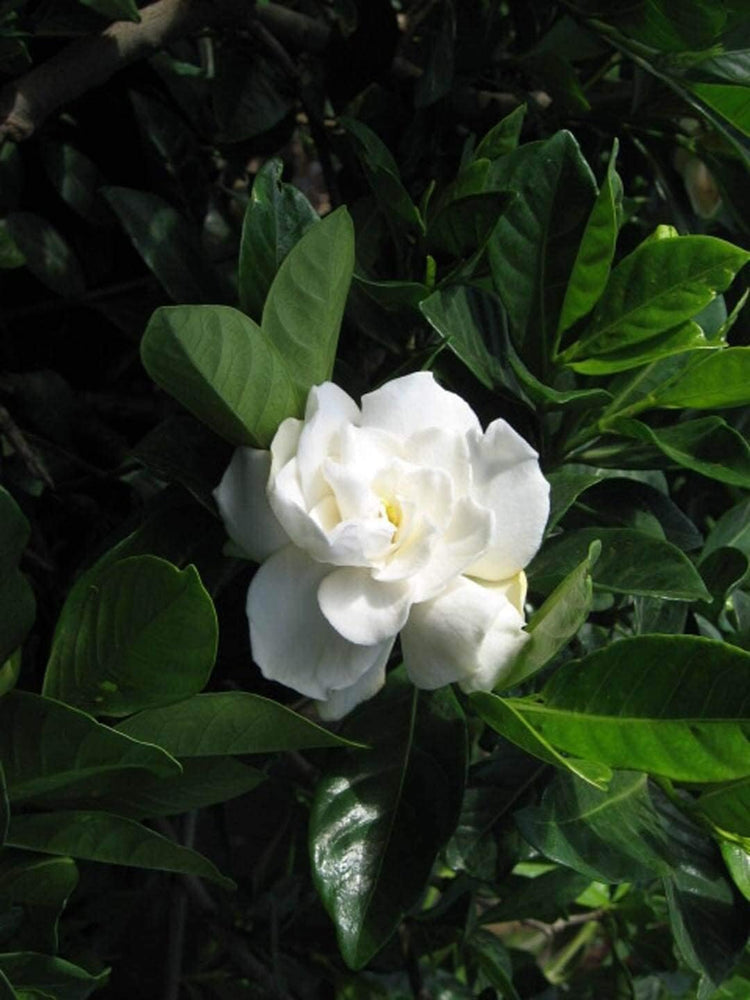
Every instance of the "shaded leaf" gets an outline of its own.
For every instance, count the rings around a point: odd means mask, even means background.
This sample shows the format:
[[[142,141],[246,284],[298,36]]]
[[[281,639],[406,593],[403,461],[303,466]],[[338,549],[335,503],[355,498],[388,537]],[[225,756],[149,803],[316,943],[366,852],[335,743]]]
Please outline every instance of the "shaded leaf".
[[[721,829],[750,839],[750,778],[743,778],[703,792],[697,800],[696,807]]]
[[[568,362],[568,367],[579,373],[593,376],[598,375],[612,374],[633,369],[686,351],[703,350],[714,350],[717,346],[708,339],[700,326],[691,320],[663,333],[623,348],[609,352],[600,356]]]
[[[0,969],[20,991],[28,990],[35,991],[42,996],[48,995],[57,1000],[86,1000],[93,992],[106,984],[109,978],[108,968],[96,975],[90,974],[80,967],[63,959],[33,952],[0,953]]]
[[[521,104],[515,109],[490,128],[477,145],[474,155],[475,160],[484,159],[494,160],[511,152],[517,148],[527,108],[527,104]]]
[[[694,364],[678,373],[671,379],[653,390],[639,405],[639,409],[650,407],[716,409],[743,406],[750,404],[750,347],[731,347],[724,350],[701,353]]]
[[[215,81],[212,89],[213,105],[220,141],[233,143],[246,140],[269,130],[281,122],[295,105],[294,95],[290,93],[289,78],[276,59],[267,57],[264,52],[239,46],[228,41],[218,49]]]
[[[61,909],[78,884],[78,871],[74,861],[67,857],[53,857],[6,849],[0,857],[0,896],[18,903],[56,907]]]
[[[86,290],[85,278],[78,258],[68,243],[47,220],[31,212],[11,212],[6,216],[5,225],[17,248],[24,257],[29,270],[44,284],[53,291],[66,298],[80,297]]]
[[[36,612],[36,604],[33,592],[26,579],[19,571],[18,565],[30,534],[30,527],[26,518],[10,494],[0,486],[0,667],[21,644],[34,621]],[[2,675],[0,671],[0,694],[3,689]]]
[[[498,220],[515,196],[502,191],[487,191],[456,198],[451,200],[441,208],[428,224],[426,238],[426,247],[433,253],[441,252],[457,257],[465,257],[482,249],[493,230]]]

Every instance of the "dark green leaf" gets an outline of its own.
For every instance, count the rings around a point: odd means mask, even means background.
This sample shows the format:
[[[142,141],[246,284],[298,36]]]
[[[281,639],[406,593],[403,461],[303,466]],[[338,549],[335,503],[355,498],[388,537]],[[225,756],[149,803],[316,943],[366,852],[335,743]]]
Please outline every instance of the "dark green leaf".
[[[618,351],[669,330],[692,318],[712,300],[718,292],[724,291],[750,256],[743,250],[715,237],[701,236],[684,236],[674,238],[648,239],[620,263],[612,272],[602,296],[583,335],[563,356],[564,360],[572,361]]]
[[[571,463],[551,472],[546,475],[551,487],[550,494],[550,513],[547,525],[547,533],[549,534],[581,494],[595,484],[600,482],[609,477],[616,476],[618,472]]]
[[[274,701],[247,692],[220,692],[199,695],[174,705],[142,712],[120,723],[116,729],[136,739],[162,746],[178,757],[197,757],[232,754],[261,753],[317,747],[349,745],[348,741],[326,730]]]
[[[77,298],[86,292],[86,282],[78,259],[71,247],[55,228],[45,219],[31,212],[11,212],[5,220],[8,231],[16,246],[23,255],[27,266],[40,281],[56,293],[67,298]]]
[[[88,157],[75,147],[66,143],[49,142],[41,146],[45,169],[52,183],[64,201],[76,212],[85,219],[95,222],[97,215],[95,207],[99,187],[102,181],[98,168]],[[133,4],[133,9],[138,12]]]
[[[101,190],[136,249],[171,298],[178,303],[189,303],[210,301],[219,298],[219,290],[209,262],[202,251],[198,230],[169,203],[152,193],[108,185]]]
[[[466,257],[482,249],[493,230],[499,218],[512,202],[515,196],[502,191],[488,191],[483,193],[473,194],[451,200],[441,208],[428,224],[426,238],[426,246],[431,253],[441,252],[456,257]]]
[[[596,761],[563,756],[546,740],[538,729],[523,715],[517,710],[516,705],[526,705],[523,702],[505,699],[488,692],[477,692],[471,695],[471,703],[480,716],[497,732],[533,756],[560,769],[569,771],[585,781],[599,788],[606,787],[612,773],[609,767]]]
[[[109,969],[105,970],[97,975],[90,974],[83,969],[63,959],[32,952],[16,952],[0,954],[0,969],[20,991],[27,990],[36,991],[43,996],[48,994],[56,1000],[86,1000],[96,990],[107,983],[109,976]]]
[[[30,527],[26,518],[9,493],[0,486],[0,667],[22,643],[34,620],[36,611],[35,597],[26,579],[18,570],[18,564],[29,537]],[[0,694],[4,688],[0,679]]]
[[[725,781],[750,775],[750,745],[742,729],[750,692],[750,654],[727,644],[694,636],[652,635],[621,640],[578,661],[569,662],[558,668],[539,696],[511,701],[509,705],[556,747],[564,751],[617,768],[634,768],[678,780],[693,782]]]
[[[518,197],[501,218],[488,244],[494,284],[508,313],[516,344],[526,364],[537,374],[551,352],[557,330],[558,318],[577,253],[596,194],[594,178],[573,136],[567,132],[559,132],[549,140],[526,144],[514,152],[493,162],[487,181],[488,188],[518,192]]]
[[[477,146],[474,155],[475,161],[484,158],[494,160],[513,152],[518,145],[522,127],[527,108],[527,104],[521,104],[498,122],[487,132]]]
[[[530,638],[522,647],[508,674],[502,681],[503,690],[527,679],[547,664],[570,641],[587,618],[591,608],[593,591],[591,570],[599,555],[600,547],[592,542],[587,558],[564,579],[531,618],[527,627]]]
[[[91,9],[111,21],[116,21],[120,20],[136,22],[140,22],[140,16],[135,0],[78,0],[78,2]]]
[[[0,761],[0,850],[4,844],[10,819],[10,806],[2,761]]]
[[[661,334],[600,356],[569,362],[568,366],[577,372],[592,376],[610,374],[633,369],[686,351],[715,349],[716,345],[708,340],[701,327],[692,320],[681,324]]]
[[[750,489],[750,448],[743,437],[718,416],[711,416],[655,429],[639,421],[628,419],[615,420],[609,426],[618,433],[651,444],[676,463],[715,480]]]
[[[284,163],[278,158],[272,158],[263,165],[256,175],[244,217],[240,250],[238,283],[240,308],[256,322],[260,322],[266,297],[279,267],[291,249],[318,218],[317,214],[301,191],[290,184],[280,182]]]
[[[701,558],[705,559],[713,552],[722,547],[736,547],[750,559],[750,497],[724,512],[715,525],[708,536]]]
[[[183,699],[200,692],[208,679],[217,653],[218,627],[214,607],[193,565],[181,571],[170,563],[149,554],[120,560],[97,574],[82,600],[74,593],[62,611],[54,637],[43,688],[44,694],[97,714],[120,716],[146,708]]]
[[[473,932],[466,942],[466,950],[477,963],[483,978],[497,989],[501,990],[501,996],[510,1000],[521,1000],[519,995],[512,983],[513,969],[511,958],[507,949],[495,934],[480,928]]]
[[[569,280],[558,323],[558,336],[589,312],[594,307],[607,283],[614,254],[619,227],[619,212],[622,199],[622,184],[615,170],[618,144],[615,140],[608,164],[604,182],[589,215]]]
[[[598,538],[602,544],[602,553],[593,570],[594,583],[599,588],[617,593],[659,597],[664,599],[692,601],[708,599],[709,595],[696,569],[680,549],[661,538],[628,528],[584,528],[548,541],[541,552],[531,563],[528,573],[531,586],[546,593],[555,586],[585,558],[591,543]]]
[[[385,309],[398,310],[406,308],[413,309],[418,309],[422,300],[430,296],[430,289],[422,283],[393,280],[386,280],[378,281],[370,279],[361,274],[355,274],[354,278],[356,285],[361,288],[380,305]]]
[[[567,868],[557,868],[530,878],[513,874],[500,885],[501,902],[482,912],[481,923],[518,920],[528,918],[550,922],[564,915],[575,900],[587,887],[591,880],[588,876]]]
[[[417,81],[414,90],[414,103],[416,108],[423,108],[433,104],[449,92],[453,83],[455,38],[456,32],[456,16],[453,0],[441,0],[438,20],[433,31],[425,32],[427,49],[424,71]]]
[[[10,983],[2,971],[0,971],[0,1000],[18,1000],[18,994],[13,989]]]
[[[68,810],[60,812],[40,813],[15,816],[11,821],[8,837],[8,844],[24,849],[119,865],[202,876],[226,888],[234,888],[234,883],[220,874],[209,860],[196,852],[178,844],[126,817],[98,811],[94,812]]]
[[[406,911],[419,901],[437,854],[457,823],[465,779],[466,732],[462,712],[449,689],[421,695],[402,681],[392,680],[386,692],[355,715],[344,731],[348,735],[374,742],[374,750],[346,750],[318,784],[310,822],[310,843],[314,879],[324,904],[336,925],[341,953],[350,968],[361,969],[386,942]]]
[[[26,262],[26,258],[13,239],[8,229],[6,219],[0,220],[0,269],[13,269],[23,266]]]
[[[144,744],[97,722],[79,710],[28,692],[12,691],[0,700],[0,757],[5,763],[5,771],[11,802],[21,802],[50,793],[61,794],[65,790],[95,787],[102,788],[113,774],[139,768],[159,776],[179,774],[180,767],[176,760],[158,747]]]
[[[277,59],[270,58],[256,48],[252,50],[233,44],[227,39],[217,52],[216,76],[212,90],[214,112],[221,142],[241,142],[267,131],[279,124],[294,107],[294,96],[290,91],[289,78]]]
[[[0,696],[15,688],[20,672],[21,662],[21,651],[19,647],[0,667]]]
[[[73,860],[68,857],[53,857],[8,849],[0,855],[0,896],[18,903],[55,907],[61,909],[78,884],[78,870]]]
[[[750,778],[744,778],[704,792],[697,801],[696,805],[711,821],[724,830],[750,839]]]

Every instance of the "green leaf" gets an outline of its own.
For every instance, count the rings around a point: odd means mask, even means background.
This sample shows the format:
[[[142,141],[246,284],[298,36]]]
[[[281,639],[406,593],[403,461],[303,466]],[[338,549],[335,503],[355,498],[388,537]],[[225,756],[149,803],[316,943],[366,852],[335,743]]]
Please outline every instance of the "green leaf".
[[[659,537],[629,528],[592,528],[568,532],[561,537],[549,540],[529,566],[528,573],[531,586],[544,592],[551,590],[584,559],[591,543],[598,538],[602,544],[602,553],[593,570],[594,583],[599,588],[617,593],[659,597],[663,599],[688,601],[707,600],[710,596],[695,567],[679,548]]]
[[[701,560],[705,559],[713,552],[722,547],[736,547],[750,559],[750,497],[740,503],[728,509],[718,520],[709,534],[701,556]]]
[[[421,32],[427,52],[423,72],[416,81],[413,98],[416,109],[430,106],[450,92],[453,83],[456,35],[456,13],[453,0],[442,0],[437,21],[432,31],[428,29]]]
[[[591,880],[588,876],[567,868],[556,868],[533,877],[513,875],[503,881],[498,888],[501,901],[481,913],[481,923],[488,923],[524,919],[544,920],[551,923],[566,912],[576,899],[588,886]]]
[[[600,546],[592,542],[587,556],[558,586],[531,618],[526,629],[530,637],[522,647],[512,666],[510,673],[503,679],[502,686],[505,690],[529,678],[547,664],[575,635],[580,627],[586,620],[592,604],[593,589],[591,571],[599,555]]]
[[[698,350],[716,350],[716,344],[709,340],[700,326],[695,322],[690,320],[658,335],[601,356],[568,362],[568,367],[579,373],[592,376],[612,374],[637,368],[649,363],[687,351]]]
[[[36,604],[33,592],[26,579],[17,568],[30,534],[30,527],[26,518],[10,494],[0,486],[0,665],[2,665],[21,644],[34,621],[36,612]],[[2,675],[5,667],[0,672],[0,694],[3,689]]]
[[[96,990],[107,983],[109,976],[108,968],[96,975],[90,974],[83,969],[63,959],[33,952],[0,953],[0,969],[20,991],[27,990],[36,991],[43,995],[48,994],[56,1000],[86,1000]]]
[[[592,208],[579,246],[562,305],[557,330],[558,336],[591,311],[606,286],[615,250],[619,228],[619,213],[623,195],[622,184],[615,170],[619,142],[615,139],[602,186]]]
[[[222,875],[209,860],[196,852],[174,842],[126,817],[97,811],[66,810],[58,812],[30,814],[15,816],[11,821],[7,843],[12,846],[44,853],[126,866],[200,876],[229,889],[234,888],[234,883]]]
[[[471,703],[483,720],[494,730],[533,756],[560,769],[568,771],[599,788],[606,787],[612,773],[609,767],[596,761],[562,756],[517,709],[513,700],[502,698],[489,692],[477,692],[471,695]]]
[[[618,473],[612,471],[573,463],[568,463],[548,473],[546,477],[550,484],[550,513],[547,524],[547,534],[551,532],[580,495],[592,486]]]
[[[484,159],[494,160],[511,153],[517,148],[527,108],[527,104],[521,104],[489,129],[475,149],[474,160]]]
[[[0,697],[15,687],[20,673],[21,661],[21,651],[19,647],[0,667]]]
[[[101,174],[95,163],[75,147],[67,143],[49,142],[42,146],[41,151],[45,168],[52,183],[64,201],[81,217],[92,222],[97,221],[96,203],[98,196],[98,189],[102,182]],[[138,10],[133,5],[136,15]]]
[[[303,193],[292,185],[281,182],[283,163],[279,158],[272,158],[263,165],[256,175],[244,217],[239,262],[239,299],[241,309],[256,322],[260,321],[268,291],[281,264],[291,249],[319,217]]]
[[[120,20],[136,22],[140,22],[141,18],[138,9],[134,0],[77,0],[83,5],[90,8],[111,21],[116,21]]]
[[[10,819],[10,806],[7,787],[2,762],[0,760],[0,849],[4,844]]]
[[[12,691],[0,700],[0,757],[5,763],[5,773],[11,802],[23,802],[42,795],[94,787],[103,788],[114,773],[140,768],[155,775],[167,776],[179,773],[180,767],[176,760],[158,747],[143,744],[100,723],[79,710],[28,692]]]
[[[515,198],[514,194],[498,191],[487,191],[453,199],[443,206],[429,222],[425,239],[427,248],[432,253],[443,253],[456,257],[467,257],[483,248],[500,217]]]
[[[10,212],[5,219],[7,229],[17,248],[24,257],[29,270],[45,285],[53,291],[66,298],[78,298],[86,292],[85,278],[78,258],[68,243],[47,220],[31,212]]]
[[[687,82],[687,87],[694,95],[711,108],[738,130],[746,137],[750,136],[750,99],[746,80],[740,85],[703,82]]]
[[[402,183],[398,167],[391,153],[376,133],[361,122],[349,117],[340,117],[339,122],[353,138],[357,152],[381,211],[408,233],[424,234],[424,223],[419,211]]]
[[[419,692],[396,678],[376,701],[370,702],[353,717],[344,729],[346,735],[374,742],[374,750],[351,750],[337,756],[333,768],[325,773],[316,790],[310,822],[310,845],[314,880],[324,904],[335,923],[342,956],[351,969],[361,969],[386,942],[405,913],[420,900],[438,852],[457,824],[465,779],[466,733],[462,711],[448,688],[432,693]]]
[[[524,361],[531,370],[539,375],[554,345],[560,311],[578,250],[597,193],[594,178],[572,134],[562,131],[545,141],[526,144],[514,152],[493,162],[487,181],[488,188],[518,192],[518,197],[501,218],[490,239],[488,247],[494,285],[508,313],[516,345]]]
[[[302,406],[284,359],[276,347],[250,318],[227,306],[177,306],[157,309],[149,322],[141,344],[142,361],[151,378],[205,424],[232,444],[267,448],[281,421],[291,415],[301,415]]]
[[[257,753],[350,745],[349,741],[328,731],[273,700],[245,692],[219,692],[202,694],[170,706],[144,711],[120,723],[116,729],[137,740],[162,746],[178,757],[204,757],[216,755]]]
[[[264,336],[280,353],[299,398],[304,400],[311,386],[331,378],[340,327],[354,266],[354,233],[352,221],[346,209],[342,207],[308,230],[290,251],[282,263],[272,283],[264,306],[261,326]]]
[[[563,361],[573,361],[618,351],[669,330],[690,319],[730,285],[735,275],[750,257],[747,252],[725,241],[710,236],[682,236],[674,238],[647,240],[620,262],[612,272],[603,293],[581,338],[562,355]]]
[[[742,845],[729,841],[722,841],[719,846],[727,868],[731,875],[735,885],[743,896],[750,902],[750,854]],[[736,994],[737,1000],[744,1000],[748,990],[744,992]],[[750,980],[746,981],[750,987]]]
[[[653,445],[674,462],[710,478],[736,486],[750,488],[750,448],[743,437],[718,416],[711,416],[654,429],[639,421],[624,418],[613,421],[609,426],[615,432]]]
[[[171,298],[178,303],[189,303],[214,300],[219,297],[219,290],[210,263],[203,253],[197,228],[168,202],[154,194],[122,187],[108,186],[99,189],[117,216],[135,248]]]
[[[750,774],[750,746],[742,728],[750,692],[750,653],[720,642],[695,636],[655,635],[623,639],[582,659],[561,665],[538,696],[508,702],[557,749],[618,768],[634,768],[676,780],[700,783],[731,780]]]
[[[669,381],[655,388],[639,405],[639,409],[650,407],[717,409],[750,405],[750,347],[732,347],[726,349],[701,355],[695,363],[677,374]]]
[[[202,689],[211,674],[218,642],[218,628],[214,606],[193,565],[181,571],[170,563],[149,554],[120,560],[97,574],[81,600],[78,593],[70,596],[60,615],[45,676],[43,693],[96,714],[119,716],[192,696]]]
[[[703,792],[696,802],[696,807],[716,825],[723,830],[750,839],[750,776]]]
[[[13,989],[10,983],[2,971],[0,971],[0,1000],[18,1000],[18,994]]]
[[[238,45],[227,38],[216,54],[216,72],[212,88],[213,108],[220,141],[232,143],[244,141],[272,129],[282,121],[294,107],[295,99],[291,92],[289,76],[276,58],[267,56],[262,49],[248,49],[242,42]]]
[[[265,304],[261,328],[241,312],[224,306],[176,307],[157,309],[146,330],[141,347],[142,362],[155,382],[171,394],[207,425],[234,444],[267,447],[283,418],[302,414],[309,388],[331,377],[340,323],[353,268],[353,234],[350,216],[341,208],[307,231],[287,255],[274,279]]]
[[[68,857],[54,857],[7,849],[0,856],[0,897],[24,904],[62,908],[78,884],[78,870],[74,861]]]
[[[14,241],[8,229],[7,224],[5,219],[0,219],[0,269],[13,269],[23,266],[26,262],[25,256]]]

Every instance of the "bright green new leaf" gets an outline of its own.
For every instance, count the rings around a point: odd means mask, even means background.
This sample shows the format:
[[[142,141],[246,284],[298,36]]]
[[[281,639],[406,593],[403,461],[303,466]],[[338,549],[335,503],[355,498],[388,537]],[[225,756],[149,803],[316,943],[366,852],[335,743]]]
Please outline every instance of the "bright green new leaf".
[[[68,793],[79,794],[106,787],[113,774],[139,769],[158,776],[180,774],[180,764],[159,747],[141,743],[102,724],[77,709],[29,692],[13,691],[0,699],[0,757],[3,761],[11,803],[18,803],[53,794],[61,798]]]
[[[716,350],[716,344],[709,340],[700,326],[691,320],[648,339],[600,356],[568,362],[568,367],[579,373],[594,376],[612,374],[637,368],[650,363],[685,351],[700,350]]]
[[[3,691],[3,678],[5,670],[5,662],[21,644],[34,621],[36,610],[34,594],[26,579],[18,569],[18,564],[29,537],[30,527],[26,518],[10,494],[0,486],[0,668],[0,695]]]
[[[550,540],[532,562],[527,572],[532,588],[547,592],[553,588],[585,558],[591,543],[597,539],[601,541],[602,552],[592,572],[596,587],[612,592],[687,601],[708,600],[710,596],[697,570],[680,549],[658,536],[630,528],[595,528],[591,527],[565,533],[562,537]]]
[[[45,676],[43,693],[98,715],[124,716],[134,711],[187,698],[201,690],[211,674],[218,642],[218,628],[214,606],[193,565],[181,571],[165,560],[145,554],[121,560],[98,573],[84,594],[72,592],[60,615]]]
[[[606,285],[614,255],[619,227],[619,213],[623,191],[621,182],[615,168],[619,143],[615,139],[607,167],[605,178],[587,221],[569,280],[559,318],[557,332],[559,336],[594,307]]]
[[[344,731],[346,735],[374,742],[374,750],[352,749],[338,756],[317,786],[310,822],[310,847],[314,881],[325,906],[335,923],[342,956],[351,969],[361,969],[391,936],[406,911],[419,902],[437,855],[457,824],[465,781],[466,731],[461,708],[448,688],[432,693],[419,692],[395,678],[381,695],[354,715]]]
[[[684,236],[668,239],[649,239],[618,264],[611,274],[603,293],[581,338],[562,354],[563,361],[570,362],[618,351],[667,331],[692,318],[731,283],[735,275],[750,258],[747,252],[720,239],[706,236]]]
[[[591,572],[600,552],[600,546],[595,541],[590,547],[588,557],[563,580],[532,617],[527,626],[529,637],[514,662],[510,672],[503,678],[502,689],[507,689],[527,679],[547,664],[570,641],[587,618],[591,607],[593,591]]]
[[[583,780],[599,788],[606,787],[612,773],[610,768],[593,760],[586,760],[575,757],[562,756],[525,717],[516,709],[514,701],[488,692],[476,692],[470,696],[472,704],[482,719],[493,729],[528,753],[549,764],[572,773]]]
[[[474,154],[474,160],[484,159],[494,160],[510,153],[517,148],[527,108],[527,104],[521,104],[511,112],[490,128],[478,144]]]
[[[12,817],[7,842],[11,846],[44,853],[127,866],[201,876],[229,889],[234,888],[234,883],[222,875],[210,861],[198,853],[172,841],[126,817],[98,811],[67,810],[58,812],[26,814]]]
[[[0,954],[0,972],[6,975],[18,991],[28,990],[34,995],[34,999],[50,996],[55,1000],[86,1000],[95,991],[106,984],[109,978],[108,968],[96,975],[90,974],[80,967],[60,958],[34,952],[13,952]]]
[[[268,291],[281,264],[291,249],[308,229],[319,219],[310,203],[300,190],[292,185],[281,182],[283,163],[279,158],[272,158],[263,165],[256,175],[244,217],[240,249],[238,281],[240,308],[255,321],[260,322]]]
[[[538,696],[510,701],[512,707],[558,749],[617,768],[637,769],[681,781],[703,783],[732,780],[750,775],[750,744],[743,728],[750,699],[750,654],[727,644],[695,636],[649,635],[620,640],[582,659],[561,665]]]
[[[660,387],[656,386],[641,405],[641,409],[650,407],[712,409],[739,407],[750,404],[750,347],[731,347],[723,350],[700,355],[695,363],[678,374]]]
[[[142,742],[158,744],[176,757],[203,757],[232,754],[263,753],[331,746],[347,746],[351,743],[275,701],[247,692],[218,692],[198,695],[173,705],[144,711],[120,723],[116,729]]]
[[[47,220],[31,212],[10,212],[4,220],[8,231],[17,248],[24,257],[29,270],[45,285],[58,294],[67,298],[77,298],[86,292],[86,283],[80,262],[69,244]]]
[[[722,84],[706,82],[690,82],[686,84],[694,95],[720,115],[745,136],[750,138],[750,96],[748,92],[747,79],[741,84]]]
[[[608,426],[617,433],[651,444],[677,464],[713,479],[746,489],[750,488],[750,448],[742,435],[717,415],[678,423],[670,427],[652,428],[642,422],[625,418],[611,422]]]

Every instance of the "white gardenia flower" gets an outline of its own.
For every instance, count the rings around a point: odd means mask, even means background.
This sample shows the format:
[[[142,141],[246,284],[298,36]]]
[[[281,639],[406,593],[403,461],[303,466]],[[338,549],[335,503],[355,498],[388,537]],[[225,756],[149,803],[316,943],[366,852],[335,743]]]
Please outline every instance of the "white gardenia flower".
[[[361,410],[345,392],[328,381],[310,390],[304,420],[289,418],[281,423],[268,451],[239,447],[214,494],[230,538],[252,559],[262,563],[248,590],[247,607],[253,656],[265,676],[319,701],[323,718],[337,719],[381,688],[390,651],[399,632],[407,672],[416,686],[430,690],[455,681],[466,691],[493,689],[528,636],[523,630],[526,580],[523,570],[539,547],[549,511],[549,487],[539,468],[537,453],[503,420],[494,420],[485,431],[464,399],[439,387],[430,373],[421,372],[393,380],[362,398]]]

